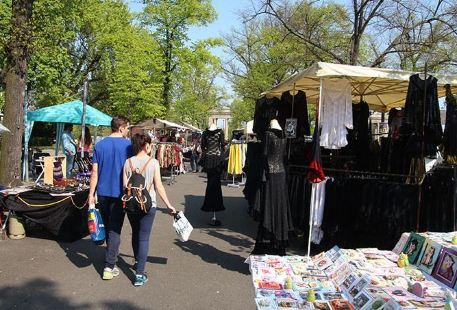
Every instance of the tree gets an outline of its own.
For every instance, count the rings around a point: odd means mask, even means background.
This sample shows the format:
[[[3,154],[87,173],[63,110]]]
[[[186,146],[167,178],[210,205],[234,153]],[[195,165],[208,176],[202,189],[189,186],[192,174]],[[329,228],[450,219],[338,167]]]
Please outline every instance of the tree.
[[[6,185],[20,179],[21,173],[21,163],[18,157],[22,153],[23,115],[24,96],[26,88],[26,79],[30,40],[31,24],[33,0],[12,0],[12,9],[10,35],[6,47],[6,65],[2,74],[4,76],[5,88],[5,102],[4,125],[11,130],[11,134],[4,135],[1,147],[2,160],[0,162],[0,182]]]
[[[172,77],[179,63],[179,55],[181,50],[189,40],[187,34],[188,30],[190,26],[204,26],[216,19],[216,13],[210,0],[145,0],[146,5],[141,18],[143,24],[149,27],[154,31],[154,35],[160,47],[162,53],[163,67],[163,91],[162,100],[167,112],[170,110],[173,88],[173,84]]]
[[[210,52],[210,48],[218,46],[222,43],[220,40],[211,39],[198,42],[190,48],[182,48],[180,56],[180,62],[175,71],[175,90],[173,95],[175,102],[172,107],[169,116],[175,120],[192,124],[201,128],[207,127],[208,116],[211,110],[217,107],[224,96],[223,91],[214,83],[221,70],[220,59]]]
[[[375,67],[379,66],[388,60],[389,56],[403,51],[406,43],[409,47],[406,52],[411,49],[422,52],[440,47],[440,39],[454,37],[456,33],[455,3],[448,0],[441,0],[432,2],[424,0],[417,1],[409,0],[353,0],[350,6],[335,15],[346,18],[346,23],[350,23],[351,27],[335,24],[336,28],[323,26],[324,19],[319,20],[315,27],[328,30],[335,33],[339,33],[344,37],[350,36],[349,45],[341,45],[339,49],[329,46],[327,41],[320,36],[314,36],[306,26],[308,22],[306,15],[301,17],[299,12],[305,7],[321,8],[325,6],[316,1],[305,0],[296,2],[287,0],[276,1],[264,0],[259,0],[257,10],[252,14],[253,18],[264,14],[275,17],[290,34],[315,50],[314,55],[323,55],[330,56],[332,61],[354,65],[367,65]],[[436,33],[433,38],[424,33]],[[344,54],[337,53],[338,49]],[[438,31],[441,35],[436,35]],[[421,35],[417,35],[420,31]]]

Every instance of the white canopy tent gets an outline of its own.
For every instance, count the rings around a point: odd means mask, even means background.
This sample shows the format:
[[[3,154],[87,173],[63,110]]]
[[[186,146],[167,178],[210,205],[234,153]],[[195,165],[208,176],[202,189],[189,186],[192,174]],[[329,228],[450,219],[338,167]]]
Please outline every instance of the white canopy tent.
[[[263,93],[266,97],[281,97],[282,93],[288,91],[305,91],[308,102],[315,102],[321,105],[318,100],[321,89],[321,82],[326,79],[335,80],[344,78],[350,81],[352,88],[353,101],[357,102],[362,99],[367,102],[371,109],[381,112],[386,112],[395,107],[403,107],[405,103],[408,89],[410,76],[419,72],[403,71],[399,70],[335,64],[320,62],[316,62],[312,66],[305,70],[290,77],[270,90]],[[446,96],[444,87],[439,87],[448,84],[452,86],[457,86],[457,76],[444,76],[431,73],[427,73],[427,75],[433,75],[438,81],[438,97]],[[315,210],[311,204],[310,215],[308,245],[308,257],[310,252],[313,225],[312,221]]]
[[[200,129],[194,126],[187,123],[185,123],[183,122],[182,124],[189,129],[196,132],[202,133],[203,131]]]
[[[268,91],[261,94],[270,97],[280,97],[284,91],[300,90],[304,91],[309,102],[318,99],[321,79],[337,79],[346,78],[351,82],[352,88],[352,93],[354,101],[358,101],[362,98],[368,103],[371,109],[381,112],[386,112],[394,107],[404,107],[410,76],[418,72],[403,71],[399,70],[335,64],[322,62],[316,62],[312,66],[305,70],[292,76]],[[457,86],[457,76],[446,76],[429,73],[438,79],[438,86],[443,86],[447,84]],[[445,91],[443,87],[438,87],[438,96],[441,97],[445,95]]]
[[[150,119],[142,122],[136,125],[135,127],[151,129],[163,129],[167,128],[172,129],[176,129],[180,131],[185,131],[189,129],[186,127],[173,122],[156,118],[154,119]]]

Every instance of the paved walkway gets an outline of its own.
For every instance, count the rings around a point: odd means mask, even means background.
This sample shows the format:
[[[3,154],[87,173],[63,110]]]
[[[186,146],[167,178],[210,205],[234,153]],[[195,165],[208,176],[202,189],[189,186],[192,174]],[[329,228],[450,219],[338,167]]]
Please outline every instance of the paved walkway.
[[[198,310],[213,309],[247,310],[255,308],[253,298],[254,294],[248,267],[244,262],[253,247],[257,224],[246,213],[247,204],[242,196],[242,189],[223,186],[224,200],[226,210],[217,214],[224,226],[216,228],[206,225],[212,215],[200,211],[206,184],[206,179],[203,174],[188,174],[177,177],[177,184],[166,187],[169,198],[177,210],[184,210],[186,215],[194,226],[194,231],[189,241],[185,243],[179,242],[172,227],[172,217],[158,210],[151,236],[149,258],[146,267],[150,280],[144,287],[136,288],[130,283],[134,276],[131,266],[132,262],[131,235],[130,225],[125,221],[118,265],[121,270],[120,276],[110,281],[103,281],[100,275],[103,268],[104,248],[94,245],[88,237],[73,243],[59,243],[51,239],[31,236],[21,240],[0,240],[0,309],[194,309]]]

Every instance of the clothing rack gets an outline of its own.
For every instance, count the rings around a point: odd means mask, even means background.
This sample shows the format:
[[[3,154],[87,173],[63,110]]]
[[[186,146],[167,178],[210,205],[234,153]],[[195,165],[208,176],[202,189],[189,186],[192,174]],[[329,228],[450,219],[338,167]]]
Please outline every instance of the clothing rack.
[[[232,174],[232,183],[227,184],[228,188],[229,187],[239,188],[240,186],[244,186],[246,181],[246,177],[244,172],[241,172],[242,180],[241,182],[236,183],[235,180],[235,175],[237,174]],[[228,148],[230,151],[230,146],[233,145],[243,145],[248,143],[245,141],[234,141],[228,143]],[[238,173],[237,175],[239,175]],[[227,173],[228,175],[228,172]]]
[[[351,170],[345,169],[327,168],[323,168],[325,171],[334,172],[352,173],[356,174],[360,174],[377,176],[394,177],[411,178],[415,179],[419,177],[412,175],[399,174],[389,173],[374,172],[368,171]],[[312,169],[308,166],[296,165],[288,165],[289,169],[290,168]]]
[[[162,176],[162,179],[167,180],[168,180],[167,186],[168,185],[170,186],[177,182],[176,179],[176,177],[178,174],[176,170],[180,168],[174,164],[170,166],[170,176]],[[174,142],[153,142],[153,144],[158,145],[172,145],[170,146],[178,145],[178,143]]]

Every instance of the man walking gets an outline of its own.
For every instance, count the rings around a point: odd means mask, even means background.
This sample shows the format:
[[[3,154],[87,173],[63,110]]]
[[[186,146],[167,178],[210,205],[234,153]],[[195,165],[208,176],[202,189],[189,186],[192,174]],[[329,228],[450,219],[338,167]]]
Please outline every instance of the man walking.
[[[96,144],[93,153],[93,167],[90,182],[89,205],[95,204],[95,191],[97,191],[98,200],[100,212],[101,212],[107,233],[107,244],[105,260],[105,267],[103,273],[103,280],[109,280],[118,275],[120,271],[115,267],[120,245],[120,236],[124,219],[124,213],[121,198],[123,191],[123,168],[125,161],[131,156],[131,142],[127,138],[129,131],[129,122],[127,118],[123,117],[113,117],[111,124],[112,134]]]

